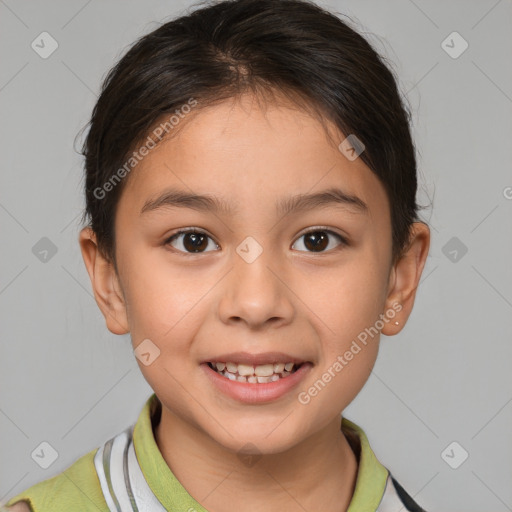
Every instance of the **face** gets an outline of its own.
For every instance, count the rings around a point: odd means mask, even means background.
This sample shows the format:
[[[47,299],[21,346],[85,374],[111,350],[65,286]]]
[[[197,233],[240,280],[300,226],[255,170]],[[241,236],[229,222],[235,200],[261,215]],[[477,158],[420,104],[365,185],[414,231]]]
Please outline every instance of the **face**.
[[[336,422],[339,429],[339,415],[360,391],[370,374],[378,352],[379,334],[368,335],[365,329],[382,330],[381,314],[391,309],[391,229],[389,205],[383,186],[361,159],[349,160],[336,146],[346,137],[333,129],[335,144],[329,140],[321,122],[291,106],[268,104],[263,108],[250,95],[204,109],[184,121],[177,135],[148,154],[135,168],[120,198],[115,223],[118,280],[123,312],[116,319],[131,335],[134,350],[143,346],[146,362],[136,359],[143,374],[168,413],[234,451],[250,441],[264,454],[284,451]],[[207,362],[230,364],[235,381],[211,369]],[[208,196],[209,200],[176,199],[180,194]],[[248,365],[262,375],[247,381]],[[316,195],[316,200],[297,202],[298,196]],[[295,365],[289,375],[281,366],[292,361]]]

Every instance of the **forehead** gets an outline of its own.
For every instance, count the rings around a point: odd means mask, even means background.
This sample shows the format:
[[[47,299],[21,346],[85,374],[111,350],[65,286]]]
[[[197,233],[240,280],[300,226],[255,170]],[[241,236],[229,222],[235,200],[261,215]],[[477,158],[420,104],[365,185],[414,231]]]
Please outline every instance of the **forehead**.
[[[262,104],[251,94],[206,107],[196,107],[196,111],[182,118],[171,138],[162,141],[140,161],[130,175],[120,200],[119,209],[129,209],[140,214],[147,202],[169,188],[178,189],[191,194],[207,194],[221,200],[231,212],[243,210],[244,206],[254,210],[269,209],[271,204],[283,206],[285,197],[333,188],[338,188],[368,204],[370,212],[382,214],[387,208],[387,199],[382,184],[360,158],[351,161],[339,150],[338,145],[345,137],[332,122],[324,122],[293,104],[284,102]]]

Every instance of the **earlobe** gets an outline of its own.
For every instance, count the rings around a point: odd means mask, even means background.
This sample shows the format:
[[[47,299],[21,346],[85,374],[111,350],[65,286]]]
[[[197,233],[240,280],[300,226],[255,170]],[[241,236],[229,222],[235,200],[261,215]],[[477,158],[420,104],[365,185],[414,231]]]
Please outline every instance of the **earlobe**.
[[[125,300],[118,282],[118,277],[112,262],[108,261],[101,252],[98,247],[94,231],[91,228],[87,227],[81,230],[79,237],[79,243],[86,268],[90,278],[95,298],[96,301],[105,318],[107,327],[112,333],[121,335],[129,332]]]
[[[389,336],[394,335],[401,331],[412,311],[415,299],[416,293],[428,254],[430,243],[430,230],[424,222],[416,222],[411,225],[409,243],[405,251],[391,269],[388,286],[388,295],[386,301],[386,312],[393,310],[396,314],[385,325],[381,333]]]

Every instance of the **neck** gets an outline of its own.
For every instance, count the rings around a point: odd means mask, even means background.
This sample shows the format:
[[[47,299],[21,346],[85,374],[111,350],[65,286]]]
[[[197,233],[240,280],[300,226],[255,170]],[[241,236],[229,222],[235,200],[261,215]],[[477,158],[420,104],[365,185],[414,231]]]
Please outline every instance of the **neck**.
[[[210,512],[225,512],[229,510],[237,510],[251,512],[282,510],[324,510],[328,512],[339,512],[347,510],[354,491],[357,475],[358,464],[356,456],[341,429],[341,416],[337,417],[319,432],[290,449],[278,454],[262,454],[258,460],[240,459],[238,455],[222,446],[205,433],[190,426],[163,406],[161,420],[154,430],[155,440],[164,459],[176,477],[192,497]]]

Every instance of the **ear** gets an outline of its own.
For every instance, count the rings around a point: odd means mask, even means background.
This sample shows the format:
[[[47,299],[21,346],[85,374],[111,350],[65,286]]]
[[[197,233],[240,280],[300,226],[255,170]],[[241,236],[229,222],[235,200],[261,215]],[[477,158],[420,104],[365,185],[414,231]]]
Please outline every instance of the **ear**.
[[[121,335],[129,332],[125,299],[113,263],[106,259],[98,248],[96,236],[94,232],[89,226],[81,230],[79,237],[79,242],[84,262],[90,278],[94,293],[95,299],[105,318],[107,327],[112,333]]]
[[[406,249],[394,264],[391,270],[389,278],[385,312],[390,320],[386,322],[381,332],[389,336],[394,335],[401,331],[406,323],[413,308],[416,293],[429,250],[430,242],[430,230],[424,222],[416,222],[411,225],[409,243]],[[390,312],[396,312],[392,318]]]

